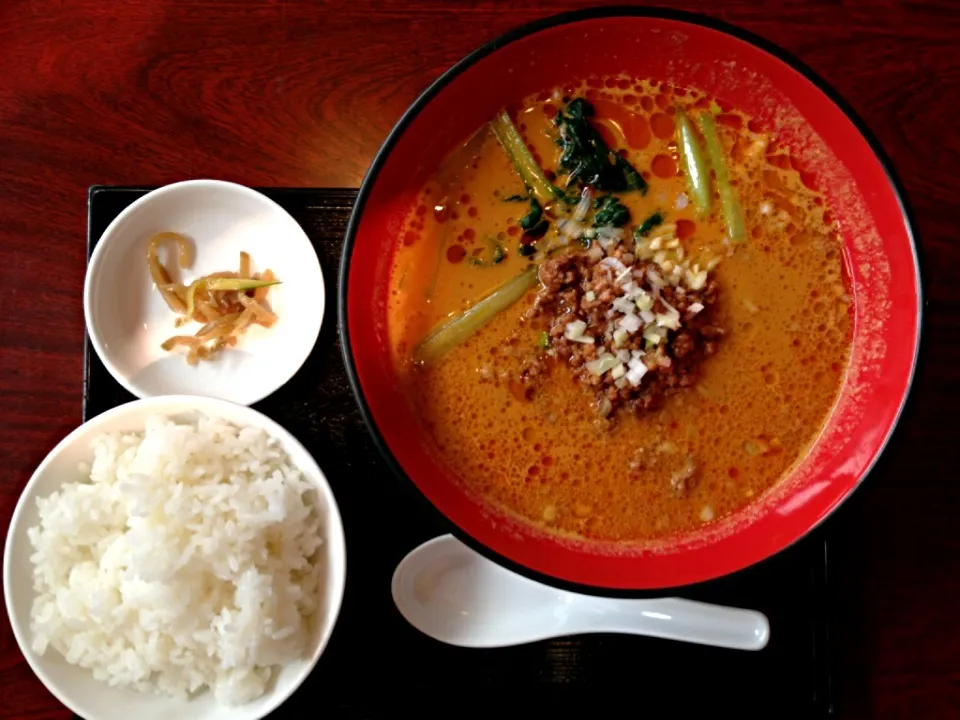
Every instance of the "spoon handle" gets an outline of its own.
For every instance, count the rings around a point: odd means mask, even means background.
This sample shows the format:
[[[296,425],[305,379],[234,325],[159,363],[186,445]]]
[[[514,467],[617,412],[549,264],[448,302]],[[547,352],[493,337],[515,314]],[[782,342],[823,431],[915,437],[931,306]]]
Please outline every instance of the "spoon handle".
[[[746,650],[761,650],[767,645],[770,633],[769,623],[765,615],[757,611],[717,605],[679,598],[670,597],[647,600],[619,600],[599,599],[592,603],[583,603],[581,619],[586,622],[582,632],[616,632],[649,636],[726,648]]]

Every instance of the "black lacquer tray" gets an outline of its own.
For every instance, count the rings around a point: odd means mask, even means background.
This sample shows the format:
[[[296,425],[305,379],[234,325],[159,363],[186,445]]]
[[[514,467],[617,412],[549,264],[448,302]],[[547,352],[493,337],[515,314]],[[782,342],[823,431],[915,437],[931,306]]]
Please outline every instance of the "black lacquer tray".
[[[401,714],[419,718],[512,717],[531,712],[550,717],[706,717],[730,714],[735,717],[819,717],[832,715],[826,541],[822,530],[756,567],[679,594],[696,599],[757,609],[771,620],[771,643],[763,651],[751,653],[710,648],[653,639],[604,635],[574,637],[507,649],[469,650],[446,646],[424,636],[406,624],[393,605],[389,585],[396,563],[417,544],[450,530],[450,525],[390,473],[367,433],[346,379],[336,329],[336,280],[344,233],[356,190],[263,189],[302,225],[315,247],[325,275],[328,307],[319,340],[307,362],[289,383],[254,407],[288,428],[317,459],[331,483],[343,516],[348,551],[346,591],[342,611],[330,643],[309,680],[270,718],[392,718]],[[133,398],[106,372],[87,339],[85,351],[84,420]],[[94,187],[89,192],[88,253],[117,214],[150,189]]]

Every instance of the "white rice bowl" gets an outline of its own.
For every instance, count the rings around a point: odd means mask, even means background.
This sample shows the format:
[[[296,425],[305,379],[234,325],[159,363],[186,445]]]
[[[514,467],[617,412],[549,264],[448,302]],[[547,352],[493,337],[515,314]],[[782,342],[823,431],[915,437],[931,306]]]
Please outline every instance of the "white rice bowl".
[[[8,611],[22,650],[38,676],[67,706],[89,720],[130,717],[131,710],[142,720],[153,718],[259,718],[278,706],[308,674],[329,637],[341,601],[345,571],[342,527],[329,487],[310,455],[285,431],[251,409],[202,398],[155,398],[125,405],[95,419],[66,438],[37,469],[15,511],[4,556],[4,582]],[[187,410],[186,405],[200,405],[209,417]]]

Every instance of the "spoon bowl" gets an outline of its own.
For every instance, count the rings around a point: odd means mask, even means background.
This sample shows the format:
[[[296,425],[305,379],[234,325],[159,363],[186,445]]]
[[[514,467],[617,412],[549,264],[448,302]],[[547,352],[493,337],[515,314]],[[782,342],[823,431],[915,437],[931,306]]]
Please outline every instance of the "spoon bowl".
[[[628,599],[595,597],[562,590],[525,578],[496,564],[472,550],[451,535],[444,535],[418,546],[401,561],[393,575],[392,592],[396,606],[409,623],[432,638],[451,645],[474,648],[491,648],[518,645],[555,637],[598,632],[642,635],[742,650],[760,650],[766,646],[770,633],[768,619],[758,611],[714,605],[680,598]]]

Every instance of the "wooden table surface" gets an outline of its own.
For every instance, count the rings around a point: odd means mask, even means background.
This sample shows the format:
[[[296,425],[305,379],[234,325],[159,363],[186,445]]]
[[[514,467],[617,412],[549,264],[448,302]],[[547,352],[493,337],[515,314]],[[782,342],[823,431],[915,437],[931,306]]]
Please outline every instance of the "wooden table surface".
[[[86,189],[91,184],[161,184],[193,177],[215,177],[252,185],[355,187],[397,117],[430,81],[473,48],[518,24],[583,2],[498,0],[355,0],[344,2],[213,0],[0,0],[0,459],[0,518],[5,529],[20,491],[40,459],[80,420]],[[909,408],[885,459],[859,492],[829,522],[834,541],[830,567],[837,621],[835,661],[840,714],[852,717],[944,718],[960,716],[960,624],[956,619],[960,585],[960,480],[960,443],[951,420],[959,396],[960,239],[957,235],[960,140],[955,113],[960,95],[960,18],[954,2],[759,2],[744,0],[708,0],[676,6],[709,13],[762,35],[796,54],[844,95],[879,138],[907,190],[921,247],[927,303],[923,358]],[[70,715],[35,679],[18,650],[5,616],[0,623],[0,718],[66,718]]]

